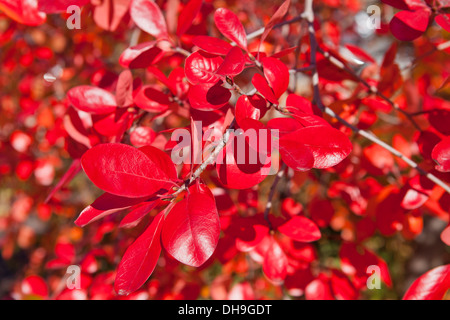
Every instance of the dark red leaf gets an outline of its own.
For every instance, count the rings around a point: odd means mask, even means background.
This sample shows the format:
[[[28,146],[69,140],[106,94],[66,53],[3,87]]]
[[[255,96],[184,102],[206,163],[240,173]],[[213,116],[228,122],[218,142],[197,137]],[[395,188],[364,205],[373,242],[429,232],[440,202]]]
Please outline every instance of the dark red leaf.
[[[228,103],[231,97],[231,93],[230,90],[223,87],[221,82],[217,82],[219,83],[211,84],[211,83],[195,85],[190,87],[188,95],[188,98],[192,108],[204,111],[209,111],[216,110],[221,108]]]
[[[425,10],[409,11],[405,10],[397,13],[393,18],[390,23],[390,28],[393,35],[398,39],[404,41],[411,41],[417,38],[423,34],[427,28],[431,12],[429,10]]]

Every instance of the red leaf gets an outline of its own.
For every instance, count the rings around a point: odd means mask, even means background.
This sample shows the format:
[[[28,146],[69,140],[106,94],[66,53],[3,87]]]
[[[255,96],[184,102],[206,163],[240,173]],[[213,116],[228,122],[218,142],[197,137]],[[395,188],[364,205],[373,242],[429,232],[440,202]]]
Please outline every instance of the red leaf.
[[[283,3],[277,10],[266,25],[263,33],[261,36],[260,43],[258,49],[258,54],[259,52],[259,48],[260,46],[264,41],[267,36],[276,24],[280,22],[287,13],[290,5],[290,0],[287,0],[283,2]]]
[[[435,22],[445,30],[448,32],[450,32],[450,14],[446,13],[448,14],[438,14],[435,18]]]
[[[96,24],[101,28],[108,31],[116,31],[120,23],[129,10],[129,7],[131,0],[103,0],[100,5],[96,5],[94,10],[93,17]],[[89,0],[77,0],[80,2],[89,2]],[[71,0],[71,4],[75,4]],[[63,10],[66,11],[65,7]]]
[[[285,235],[296,241],[305,242],[310,242],[318,240],[322,237],[319,229],[315,223],[306,217],[297,215],[293,217],[279,227],[278,226],[278,230]]]
[[[132,145],[139,148],[145,146],[149,145],[154,141],[156,137],[156,133],[149,127],[146,127],[140,126],[136,128],[131,132],[130,133],[130,141]]]
[[[22,281],[21,285],[21,289],[22,293],[26,296],[35,297],[40,297],[38,298],[43,299],[47,298],[48,294],[48,288],[46,282],[40,277],[36,275],[32,275],[27,277]]]
[[[442,172],[446,172],[450,171],[450,136],[445,138],[434,147],[432,152],[432,156],[433,160],[437,162],[438,165],[436,167],[437,170]]]
[[[403,297],[403,300],[441,300],[446,292],[450,287],[450,264],[437,267],[427,272],[414,281],[407,291]]]
[[[215,23],[220,32],[228,39],[235,42],[238,46],[247,51],[247,39],[245,31],[243,26],[238,17],[231,11],[225,8],[220,8],[215,11],[214,18]]]
[[[246,252],[250,251],[260,244],[263,239],[267,236],[269,232],[269,228],[256,218],[252,217],[248,218],[238,218],[235,220],[233,220],[232,231],[236,232],[235,246],[239,251]]]
[[[167,215],[165,224],[162,233],[162,240],[164,247],[174,258],[183,263],[191,266],[198,267],[207,261],[213,253],[217,245],[220,233],[220,225],[219,218],[214,198],[208,192],[202,191],[188,193],[185,198],[176,204]]]
[[[230,90],[223,87],[221,82],[217,82],[219,83],[211,84],[211,83],[195,85],[190,87],[188,95],[188,98],[192,108],[204,111],[210,111],[219,109],[226,105],[229,101],[231,97],[231,93]]]
[[[171,102],[168,95],[159,90],[158,88],[151,85],[147,85],[142,87],[134,98],[134,101],[137,107],[146,111],[154,113],[162,113],[168,109]]]
[[[266,156],[262,155],[261,156],[264,160],[259,159],[260,155],[257,150],[252,149],[247,142],[244,143],[239,141],[237,137],[231,132],[227,146],[223,149],[220,152],[217,159],[216,166],[217,175],[224,186],[233,189],[245,189],[250,188],[263,181],[268,173],[263,173],[263,169],[268,171],[271,165],[270,158]],[[238,152],[241,153],[241,156],[245,156],[242,162],[237,160],[239,157]],[[250,161],[250,157],[253,156],[257,158],[252,164]]]
[[[79,7],[83,6],[89,2],[91,2],[88,0],[38,0],[38,7],[39,11],[44,12],[48,14],[55,13],[66,12],[67,8],[72,5],[75,5]]]
[[[272,89],[277,99],[280,98],[283,93],[288,89],[289,83],[289,71],[285,64],[279,60],[271,57],[264,58],[261,60],[264,69],[264,73],[265,77]]]
[[[185,75],[189,82],[195,85],[202,83],[215,83],[221,78],[215,73],[216,71],[223,61],[223,58],[206,53],[204,52],[198,51],[193,53],[188,57],[186,58],[185,65]]]
[[[191,26],[193,21],[197,15],[200,11],[203,1],[204,0],[190,0],[186,5],[180,13],[178,19],[178,21],[176,35],[179,36],[183,35],[189,28]]]
[[[273,236],[270,236],[270,242],[264,257],[263,266],[263,271],[264,273],[270,281],[276,284],[279,284],[283,282],[287,275],[288,259],[286,255],[283,250]]]
[[[279,149],[281,157],[283,161],[287,165],[291,168],[297,171],[307,171],[313,168],[315,160],[313,154],[309,148],[305,146],[298,143],[294,136],[288,134],[281,138],[280,137],[279,145]]]
[[[393,35],[398,39],[404,41],[411,41],[417,38],[422,35],[425,31],[428,25],[429,19],[431,12],[426,9],[421,10],[413,11],[406,11],[406,10],[398,12],[393,18],[390,23],[390,28]]]
[[[7,0],[0,0],[0,11],[5,13],[9,17],[14,20],[22,24],[33,26],[36,26],[44,23],[46,18],[46,14],[44,12],[40,12],[38,8],[38,0],[17,0],[13,1]]]
[[[261,109],[266,109],[266,103],[259,95],[254,95],[250,97],[246,95],[241,95],[238,99],[236,103],[235,110],[235,114],[236,122],[240,125],[246,119],[252,119],[259,120],[261,117]]]
[[[159,204],[160,204],[160,201],[156,200],[151,200],[153,201],[148,201],[137,205],[133,207],[132,211],[129,212],[121,221],[119,225],[120,228],[132,228],[136,226],[145,216]]]
[[[155,268],[161,252],[160,236],[164,221],[164,212],[160,212],[148,227],[135,241],[126,251],[118,267],[117,273],[114,285],[115,291],[120,295],[127,295],[137,290],[145,283],[152,273]]]
[[[91,86],[83,85],[72,88],[68,91],[67,96],[69,101],[76,109],[87,112],[95,114],[105,114],[109,113],[114,112],[117,106],[116,100],[113,94],[103,89]]]
[[[146,42],[130,47],[123,51],[119,59],[119,64],[125,67],[132,69],[144,68],[148,67],[154,63],[158,62],[162,57],[164,53],[160,48],[156,46],[156,41]]]
[[[201,36],[196,36],[192,41],[194,45],[198,46],[201,49],[211,54],[222,55],[226,55],[233,46],[229,43],[221,39],[213,37],[199,35]]]
[[[81,168],[80,160],[78,159],[74,159],[72,163],[65,173],[61,178],[57,184],[51,191],[48,195],[44,202],[45,203],[49,202],[50,200],[56,192],[60,190],[64,185],[70,181],[80,172]]]
[[[100,196],[90,205],[83,210],[75,222],[76,225],[82,227],[90,223],[98,220],[104,217],[109,215],[120,211],[130,207],[139,203],[147,199],[148,198],[128,198],[115,195],[109,193],[105,193]]]
[[[216,73],[220,75],[229,76],[233,77],[233,76],[237,75],[243,71],[245,64],[246,59],[244,54],[243,54],[241,49],[237,47],[233,47],[227,54],[224,59],[224,60],[217,70]]]
[[[450,246],[450,223],[441,233],[440,237],[443,242],[448,246]]]
[[[252,83],[259,93],[263,96],[270,102],[276,105],[278,105],[278,101],[273,91],[269,86],[267,81],[263,76],[258,73],[257,73],[253,76],[252,81]]]
[[[168,33],[166,23],[163,15],[159,7],[154,1],[150,0],[132,0],[130,8],[130,15],[135,24],[141,29],[146,32],[158,39],[168,39]]]
[[[105,191],[120,196],[135,198],[149,196],[162,189],[168,189],[171,185],[171,180],[164,171],[160,168],[143,152],[133,147],[127,145],[111,143],[109,144],[100,144],[87,151],[82,158],[82,166],[87,175],[94,184]]]
[[[350,44],[346,44],[345,46],[348,50],[352,52],[353,56],[354,55],[360,60],[373,63],[377,63],[376,62],[369,54],[368,55],[365,51],[358,47]]]
[[[143,152],[145,155],[173,181],[177,180],[177,172],[176,168],[169,155],[163,151],[155,147],[151,146],[144,146],[139,148],[139,151]]]
[[[352,144],[346,135],[338,130],[331,127],[323,126],[312,126],[310,127],[305,127],[288,134],[282,137],[281,141],[296,141],[298,148],[308,147],[314,158],[314,168],[322,169],[335,166],[348,156],[352,150]],[[301,150],[296,152],[288,150],[293,154],[302,154]],[[304,158],[301,163],[308,163]],[[287,153],[287,150],[282,151]],[[287,144],[283,146],[286,148]],[[284,143],[280,143],[281,146]]]
[[[130,70],[125,70],[120,73],[118,79],[116,89],[116,95],[115,95],[118,107],[128,107],[133,105],[133,78],[132,74]]]
[[[333,297],[330,281],[328,278],[322,277],[319,276],[318,278],[312,281],[306,286],[305,291],[305,296],[306,300],[335,300],[334,295]]]

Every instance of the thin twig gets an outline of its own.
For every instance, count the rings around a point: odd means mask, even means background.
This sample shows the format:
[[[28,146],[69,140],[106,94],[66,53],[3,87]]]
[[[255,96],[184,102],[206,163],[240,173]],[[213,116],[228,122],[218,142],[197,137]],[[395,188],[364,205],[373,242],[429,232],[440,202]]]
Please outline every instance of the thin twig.
[[[269,192],[268,198],[264,213],[264,218],[268,224],[270,229],[272,229],[272,227],[271,223],[269,219],[269,214],[272,207],[272,203],[273,199],[277,186],[279,182],[283,176],[286,168],[286,164],[284,163],[283,163],[273,182]]]

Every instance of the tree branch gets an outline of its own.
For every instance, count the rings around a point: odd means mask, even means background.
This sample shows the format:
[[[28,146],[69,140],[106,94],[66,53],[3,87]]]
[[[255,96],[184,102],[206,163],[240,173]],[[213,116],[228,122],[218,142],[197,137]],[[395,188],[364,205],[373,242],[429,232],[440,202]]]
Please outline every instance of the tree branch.
[[[311,47],[310,51],[311,53],[311,64],[313,67],[313,80],[314,100],[317,106],[325,113],[336,119],[345,126],[349,128],[356,133],[372,142],[377,144],[390,152],[395,156],[406,162],[409,166],[417,170],[421,174],[425,176],[436,184],[443,188],[446,192],[450,194],[450,186],[434,175],[420,168],[418,164],[397,150],[374,135],[364,130],[362,130],[353,125],[338,115],[331,109],[325,106],[320,99],[320,93],[318,83],[316,59],[317,40],[312,26],[314,21],[314,17],[312,5],[312,0],[306,0],[305,5],[305,10],[304,14],[308,22]],[[333,58],[339,63],[338,67],[342,68],[343,64],[338,60],[331,56],[330,61],[333,62],[331,58]],[[379,96],[384,99],[387,97]],[[390,99],[386,98],[392,103],[393,103]]]

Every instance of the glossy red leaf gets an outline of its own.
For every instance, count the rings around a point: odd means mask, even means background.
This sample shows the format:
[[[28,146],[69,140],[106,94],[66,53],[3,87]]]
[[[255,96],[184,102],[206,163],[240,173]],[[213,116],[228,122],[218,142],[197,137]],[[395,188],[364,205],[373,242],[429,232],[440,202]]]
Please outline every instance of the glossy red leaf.
[[[95,114],[105,114],[109,113],[114,112],[117,106],[116,100],[113,94],[103,89],[96,87],[83,85],[72,88],[68,91],[67,96],[69,101],[76,109],[87,112]]]
[[[262,114],[261,110],[264,110],[266,107],[266,102],[260,96],[256,95],[250,97],[246,95],[241,95],[238,99],[236,103],[235,110],[235,114],[236,122],[240,125],[246,119],[252,119],[259,120]]]
[[[283,161],[287,165],[291,168],[297,171],[307,171],[313,168],[315,159],[311,150],[307,146],[299,144],[293,135],[288,134],[281,138],[279,142],[279,149],[281,157]]]
[[[441,300],[446,292],[450,287],[450,265],[444,265],[435,268],[427,272],[414,281],[407,291],[403,297],[403,300]]]
[[[280,98],[283,93],[288,89],[289,83],[289,71],[285,64],[276,58],[268,57],[261,60],[263,67],[265,77],[273,91],[277,99]]]
[[[200,11],[203,1],[204,0],[190,0],[182,10],[179,15],[178,20],[176,35],[179,36],[183,35],[189,28],[192,24],[193,21],[197,15]]]
[[[264,257],[263,264],[263,271],[267,278],[272,282],[276,284],[281,284],[284,280],[286,278],[288,265],[288,260],[286,255],[281,247],[273,236],[270,236],[270,242]]]
[[[134,98],[134,102],[139,108],[149,112],[156,113],[162,113],[168,109],[171,102],[168,95],[164,93],[156,87],[151,85],[146,85],[141,88]]]
[[[222,63],[216,71],[217,74],[232,77],[237,75],[244,70],[246,58],[241,49],[237,47],[233,47],[227,54],[224,59]]]
[[[240,143],[232,132],[231,134],[227,146],[220,151],[216,165],[217,174],[222,184],[227,187],[233,189],[245,189],[253,187],[263,181],[267,175],[271,165],[270,158],[259,154],[258,151],[250,147],[248,143]],[[244,163],[238,163],[238,149],[245,155]],[[250,154],[256,158],[253,164],[250,161]],[[267,173],[263,172],[267,169]]]
[[[404,10],[396,13],[390,23],[390,28],[393,35],[398,39],[404,41],[411,41],[417,38],[423,34],[427,28],[431,12],[428,10],[424,10],[410,11]]]
[[[450,137],[446,137],[434,147],[431,154],[433,159],[437,164],[436,169],[442,172],[446,172],[450,171]]]
[[[296,241],[303,242],[310,242],[318,240],[322,237],[319,229],[315,223],[311,220],[303,216],[298,215],[293,217],[279,227],[278,226],[278,230],[285,235]]]
[[[226,55],[233,46],[229,43],[221,39],[213,37],[200,35],[201,36],[196,36],[192,41],[194,45],[198,46],[201,49],[211,54],[222,55]]]
[[[215,83],[220,80],[220,76],[215,73],[216,71],[223,62],[223,58],[209,54],[205,52],[198,51],[191,54],[190,56],[186,58],[185,65],[185,75],[189,82],[195,85],[203,83]]]
[[[153,146],[144,146],[137,149],[142,152],[159,168],[173,181],[177,181],[177,172],[176,168],[169,155],[165,152]]]
[[[109,193],[105,193],[100,196],[90,205],[83,210],[78,217],[75,222],[75,224],[81,227],[98,220],[104,217],[117,212],[121,211],[139,203],[147,199],[148,198],[128,198],[115,195]]]
[[[166,24],[165,19],[159,7],[154,1],[150,0],[132,0],[130,7],[130,15],[133,21],[139,28],[153,36],[158,39],[167,39],[168,37],[167,25]]]
[[[261,74],[257,73],[253,76],[252,81],[252,83],[256,90],[270,102],[273,104],[278,105],[278,100],[275,95],[273,91],[270,87],[266,79]]]
[[[120,295],[127,295],[139,289],[147,280],[153,272],[159,258],[161,251],[160,235],[164,222],[164,212],[162,212],[154,218],[152,222],[147,228],[126,251],[118,267],[117,273],[114,285],[115,291]]]
[[[208,192],[202,191],[188,193],[185,198],[176,204],[168,213],[162,233],[162,240],[164,247],[174,258],[183,263],[191,266],[198,267],[205,263],[213,253],[218,243],[220,232],[220,225],[219,218],[214,198]]]
[[[224,36],[230,40],[235,42],[238,46],[247,51],[247,39],[245,31],[243,26],[236,14],[229,10],[225,8],[220,8],[215,11],[214,17],[214,21],[216,25],[219,30]]]
[[[133,147],[122,144],[108,143],[110,144],[100,144],[87,151],[82,158],[82,166],[87,175],[96,186],[105,191],[120,196],[135,198],[149,196],[162,189],[168,189],[172,184],[170,179],[166,173],[159,167],[143,152]]]
[[[229,101],[231,97],[231,93],[230,90],[223,87],[221,82],[218,82],[214,84],[209,83],[196,85],[190,87],[189,91],[188,96],[189,101],[192,108],[204,111],[210,111],[219,109],[226,105]]]
[[[353,148],[351,142],[345,134],[334,128],[325,126],[313,126],[302,128],[286,135],[280,139],[283,141],[296,141],[299,148],[306,147],[310,150],[314,158],[314,168],[322,169],[334,166],[339,163],[349,155]],[[306,161],[302,161],[302,163],[309,163]]]

